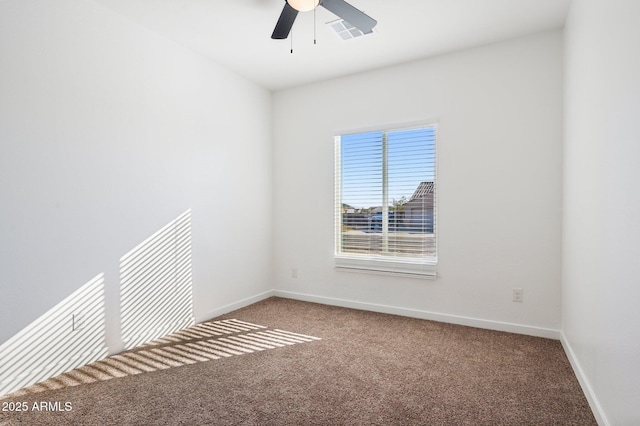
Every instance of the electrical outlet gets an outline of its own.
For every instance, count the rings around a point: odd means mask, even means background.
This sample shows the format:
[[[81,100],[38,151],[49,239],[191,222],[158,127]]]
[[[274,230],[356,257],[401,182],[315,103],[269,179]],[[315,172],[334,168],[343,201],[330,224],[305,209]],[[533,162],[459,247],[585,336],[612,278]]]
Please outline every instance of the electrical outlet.
[[[523,301],[523,289],[519,288],[513,288],[513,302],[517,302],[522,303]]]
[[[76,314],[72,314],[72,330],[74,331],[79,330],[83,328],[85,324],[85,315],[82,313],[74,313]]]
[[[294,268],[291,268],[291,278],[298,278],[298,271],[296,267],[292,267]]]

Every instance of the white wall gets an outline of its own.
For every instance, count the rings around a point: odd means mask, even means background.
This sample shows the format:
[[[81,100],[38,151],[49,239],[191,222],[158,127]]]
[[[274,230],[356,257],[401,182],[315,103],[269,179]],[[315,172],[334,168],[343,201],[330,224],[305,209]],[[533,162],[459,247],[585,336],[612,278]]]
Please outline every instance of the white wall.
[[[640,295],[640,66],[640,3],[635,0],[614,0],[610,1],[574,0],[566,26],[565,128],[562,326],[565,345],[602,425],[640,425],[640,311],[637,306]]]
[[[562,155],[562,32],[556,31],[278,92],[274,96],[274,176],[275,288],[283,295],[510,330],[558,337],[560,318]],[[438,119],[439,255],[439,278],[434,281],[335,271],[333,267],[333,136],[336,132],[433,118]],[[524,288],[524,303],[512,303],[513,287]],[[290,277],[295,266],[299,278]]]
[[[0,345],[96,276],[104,272],[106,307],[106,342],[112,351],[120,349],[119,258],[182,213],[191,208],[193,284],[193,314],[196,320],[206,319],[226,305],[271,289],[270,229],[271,215],[270,119],[271,93],[88,0],[4,0],[0,6]]]

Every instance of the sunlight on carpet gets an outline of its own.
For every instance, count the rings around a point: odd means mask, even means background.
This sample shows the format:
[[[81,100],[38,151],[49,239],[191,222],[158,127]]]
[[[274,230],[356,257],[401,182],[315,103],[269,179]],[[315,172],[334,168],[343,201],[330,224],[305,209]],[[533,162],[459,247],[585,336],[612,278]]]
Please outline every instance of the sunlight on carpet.
[[[16,392],[10,396],[15,396],[86,384],[193,364],[293,345],[321,340],[317,337],[267,327],[235,319],[227,319],[201,323],[164,337],[155,340],[130,350],[68,372]]]

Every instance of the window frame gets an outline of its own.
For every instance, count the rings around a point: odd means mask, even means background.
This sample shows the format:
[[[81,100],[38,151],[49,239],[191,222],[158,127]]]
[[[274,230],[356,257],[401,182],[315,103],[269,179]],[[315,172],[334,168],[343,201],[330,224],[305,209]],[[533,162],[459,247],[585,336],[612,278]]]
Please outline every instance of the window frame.
[[[439,159],[438,148],[440,142],[437,120],[424,120],[422,121],[395,125],[379,126],[362,129],[334,132],[334,269],[339,271],[368,273],[429,279],[437,278],[439,227],[438,212],[438,163]],[[341,252],[342,240],[342,179],[341,138],[346,135],[371,132],[394,132],[420,128],[433,128],[435,133],[434,148],[434,182],[433,215],[434,219],[433,232],[435,240],[433,256],[426,256],[422,258],[380,255],[371,253],[367,254],[345,253]]]

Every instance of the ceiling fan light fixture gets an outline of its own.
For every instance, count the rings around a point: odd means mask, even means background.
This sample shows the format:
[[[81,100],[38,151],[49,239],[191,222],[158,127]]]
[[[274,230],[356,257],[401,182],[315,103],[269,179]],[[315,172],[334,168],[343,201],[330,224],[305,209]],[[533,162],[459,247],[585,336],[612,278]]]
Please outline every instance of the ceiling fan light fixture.
[[[311,11],[316,8],[319,4],[321,0],[286,0],[289,5],[293,8],[301,12]]]

